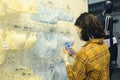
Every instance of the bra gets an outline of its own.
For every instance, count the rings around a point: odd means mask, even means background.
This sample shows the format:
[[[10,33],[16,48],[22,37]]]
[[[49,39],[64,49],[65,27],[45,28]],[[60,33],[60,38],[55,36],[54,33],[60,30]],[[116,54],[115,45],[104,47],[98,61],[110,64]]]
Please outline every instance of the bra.
[[[19,13],[17,12],[21,13],[19,12],[31,13],[37,13],[37,11],[35,3],[34,3],[30,1],[30,3],[27,3],[27,1],[25,5],[22,4],[25,3],[25,1],[20,2],[19,0],[0,0],[0,15],[3,15],[3,17],[6,13],[15,12]]]
[[[23,5],[21,4],[24,3],[25,3],[25,1],[21,2],[18,0],[9,0],[8,3],[8,9],[19,12],[23,12],[32,13],[36,13],[37,12],[35,4],[31,2],[32,3],[27,3]]]
[[[37,40],[36,33],[37,32],[32,33],[34,32],[31,32],[30,35],[29,39],[28,37],[25,43],[25,47],[24,45],[25,48],[31,48],[35,46],[33,45],[35,45]]]
[[[25,48],[31,48],[35,45],[37,40],[36,33],[37,32],[31,32],[29,37],[27,39],[27,33],[23,32],[17,33],[14,31],[8,31],[4,32],[4,33],[2,37],[3,37],[3,41],[1,38],[2,42],[3,42],[7,45],[5,46],[8,46],[8,49],[15,50],[17,50]]]
[[[31,32],[30,35],[30,37],[26,39],[27,35],[26,33],[17,33],[14,31],[5,31],[5,32],[2,30],[0,30],[0,63],[1,65],[4,61],[6,56],[6,53],[3,51],[8,50],[19,50],[25,48],[32,48],[35,44],[37,40],[36,35],[36,33]]]

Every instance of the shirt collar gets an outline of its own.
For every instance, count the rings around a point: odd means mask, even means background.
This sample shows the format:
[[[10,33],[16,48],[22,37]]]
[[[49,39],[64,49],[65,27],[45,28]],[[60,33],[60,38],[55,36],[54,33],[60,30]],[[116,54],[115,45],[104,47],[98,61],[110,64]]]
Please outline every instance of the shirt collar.
[[[91,43],[102,44],[103,44],[103,38],[98,38],[100,39],[92,39],[87,42],[84,46],[85,46]]]

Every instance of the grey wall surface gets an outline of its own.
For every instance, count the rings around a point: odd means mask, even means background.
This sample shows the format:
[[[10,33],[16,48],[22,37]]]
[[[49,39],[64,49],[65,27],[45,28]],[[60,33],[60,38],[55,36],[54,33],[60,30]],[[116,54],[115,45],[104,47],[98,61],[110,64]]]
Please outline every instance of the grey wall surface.
[[[103,1],[106,1],[104,0],[88,0],[89,4],[95,3]]]
[[[118,13],[113,15],[114,17],[114,19],[119,19],[119,22],[115,24],[114,25],[114,29],[113,27],[114,33],[114,34],[117,38],[118,44],[118,64],[120,68],[120,13]]]

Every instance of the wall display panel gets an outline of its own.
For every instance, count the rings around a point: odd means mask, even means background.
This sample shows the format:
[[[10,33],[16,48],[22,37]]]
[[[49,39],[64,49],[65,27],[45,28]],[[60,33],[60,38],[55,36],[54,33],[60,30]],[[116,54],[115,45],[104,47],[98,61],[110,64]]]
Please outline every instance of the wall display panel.
[[[74,25],[75,19],[83,12],[87,12],[88,8],[87,7],[87,0],[35,0],[9,0],[3,1],[5,0],[0,0],[0,7],[1,11],[0,16],[0,80],[67,80],[65,65],[63,59],[63,46],[64,48],[66,42],[70,43],[74,48],[78,51],[85,42],[81,41],[78,36]],[[72,59],[71,62],[73,61]]]

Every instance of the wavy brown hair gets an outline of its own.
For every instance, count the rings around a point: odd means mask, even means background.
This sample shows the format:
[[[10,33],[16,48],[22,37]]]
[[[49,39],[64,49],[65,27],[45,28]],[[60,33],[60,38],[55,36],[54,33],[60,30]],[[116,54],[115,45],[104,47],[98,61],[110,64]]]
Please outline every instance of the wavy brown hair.
[[[85,41],[87,41],[94,38],[103,38],[105,35],[105,33],[102,25],[97,19],[95,16],[89,13],[85,12],[86,13],[81,14],[77,19],[75,23],[75,25],[81,29],[81,39]]]

